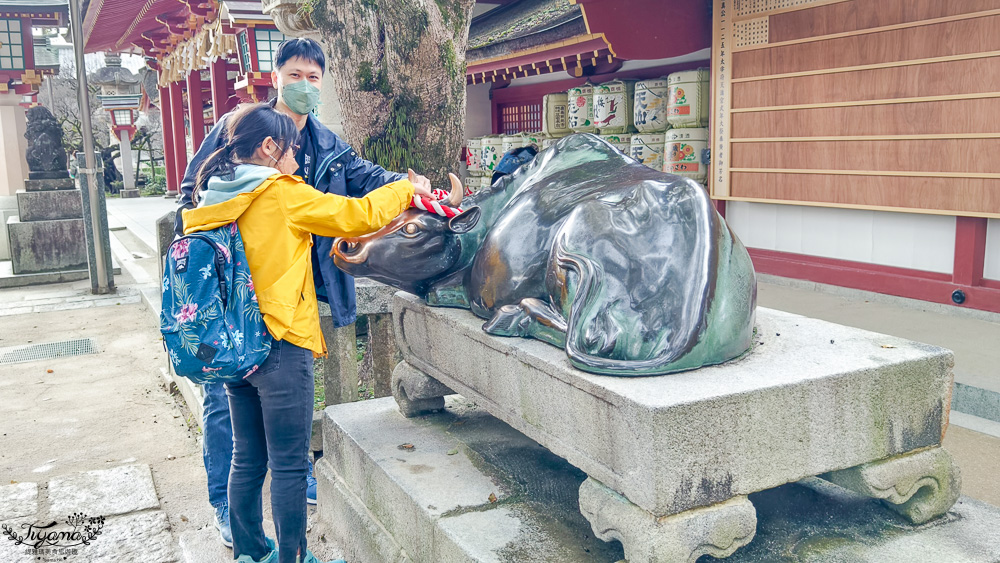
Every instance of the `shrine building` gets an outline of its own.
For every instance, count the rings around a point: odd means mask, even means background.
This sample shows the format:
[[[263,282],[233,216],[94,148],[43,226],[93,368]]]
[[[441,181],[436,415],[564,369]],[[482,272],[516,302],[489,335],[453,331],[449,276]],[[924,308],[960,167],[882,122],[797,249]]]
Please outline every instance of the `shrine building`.
[[[1000,45],[1000,0],[913,3],[904,0],[700,0],[666,5],[655,0],[500,0],[476,5],[467,52],[466,182],[480,189],[486,177],[484,154],[532,141],[544,148],[572,131],[592,131],[647,165],[688,176],[705,185],[732,228],[748,248],[758,274],[833,285],[978,310],[1000,312],[1000,182],[992,156],[1000,146]],[[157,72],[169,192],[175,194],[189,155],[217,118],[240,102],[268,99],[273,51],[285,36],[279,27],[298,36],[318,36],[316,30],[272,15],[296,13],[296,0],[239,1],[193,0],[149,0],[145,2],[90,2],[85,11],[84,36],[87,52],[143,50]],[[321,120],[337,132],[336,119],[321,114]]]

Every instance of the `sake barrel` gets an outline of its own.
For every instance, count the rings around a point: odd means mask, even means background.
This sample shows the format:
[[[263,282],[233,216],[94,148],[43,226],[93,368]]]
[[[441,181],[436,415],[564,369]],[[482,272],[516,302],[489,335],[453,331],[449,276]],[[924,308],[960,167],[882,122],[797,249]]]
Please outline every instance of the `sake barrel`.
[[[568,108],[568,125],[570,129],[576,132],[595,132],[595,127],[593,121],[593,103],[594,86],[589,80],[582,85],[569,89],[567,93],[568,97],[567,110]]]
[[[523,146],[535,145],[540,152],[543,142],[548,136],[541,132],[536,132],[525,135],[524,144]]]
[[[656,170],[663,170],[663,154],[665,138],[664,133],[648,133],[644,134],[633,134],[631,138],[629,155],[641,163]]]
[[[620,80],[613,80],[594,87],[594,123],[601,134],[626,133],[634,131],[632,104],[634,100],[634,81]]]
[[[603,139],[613,146],[622,153],[628,155],[631,151],[631,134],[608,134],[598,136]]]
[[[525,146],[526,142],[526,136],[519,134],[513,135],[506,135],[502,137],[501,151],[502,150],[501,156],[513,148]]]
[[[503,138],[499,136],[489,136],[483,138],[481,152],[482,156],[480,168],[481,173],[487,175],[491,175],[503,154]]]
[[[648,133],[665,131],[668,127],[667,114],[668,85],[666,77],[640,81],[635,84],[633,111],[634,117],[634,125],[639,132]]]
[[[568,94],[564,92],[554,93],[543,96],[543,111],[542,132],[547,135],[560,135],[568,133],[570,130],[568,123]]]
[[[709,118],[709,74],[708,69],[702,68],[696,70],[684,71],[670,74],[667,79],[669,87],[667,111],[667,120],[672,128],[694,128],[707,127]]]
[[[463,183],[464,187],[466,191],[476,192],[479,190],[481,183],[480,177],[469,174],[465,179]]]
[[[480,176],[479,179],[479,185],[477,189],[474,189],[474,191],[479,191],[487,189],[491,186],[491,176]]]
[[[665,135],[664,164],[663,171],[690,178],[700,183],[705,183],[708,176],[709,157],[708,146],[709,133],[707,128],[683,128],[668,130]]]
[[[466,161],[468,174],[475,176],[481,173],[482,145],[482,141],[478,138],[467,140],[467,157]]]

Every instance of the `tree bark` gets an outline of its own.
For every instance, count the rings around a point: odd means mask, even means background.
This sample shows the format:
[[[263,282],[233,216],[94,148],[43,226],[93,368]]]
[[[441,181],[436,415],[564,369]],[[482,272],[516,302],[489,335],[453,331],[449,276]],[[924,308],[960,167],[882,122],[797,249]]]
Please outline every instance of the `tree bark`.
[[[391,170],[402,171],[411,168],[428,176],[435,184],[446,183],[446,173],[456,171],[463,142],[466,104],[465,52],[474,0],[313,0],[310,16],[323,38],[328,56],[328,80],[332,80],[342,105],[346,140],[365,157]]]

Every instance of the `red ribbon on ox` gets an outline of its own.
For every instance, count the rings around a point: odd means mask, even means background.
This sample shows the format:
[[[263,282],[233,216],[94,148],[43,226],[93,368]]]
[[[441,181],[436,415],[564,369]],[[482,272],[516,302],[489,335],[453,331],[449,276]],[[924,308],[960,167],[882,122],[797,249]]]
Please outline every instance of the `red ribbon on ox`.
[[[459,207],[451,207],[446,205],[442,205],[438,200],[433,200],[423,197],[414,195],[412,202],[412,206],[417,208],[434,213],[447,218],[453,218],[464,211]]]

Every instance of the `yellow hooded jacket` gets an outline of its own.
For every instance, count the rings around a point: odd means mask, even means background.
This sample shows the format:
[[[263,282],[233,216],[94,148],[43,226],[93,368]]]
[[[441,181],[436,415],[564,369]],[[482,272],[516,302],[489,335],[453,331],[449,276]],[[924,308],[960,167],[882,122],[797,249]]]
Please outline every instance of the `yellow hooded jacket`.
[[[220,203],[183,211],[184,234],[217,228],[236,220],[242,236],[251,276],[265,324],[273,337],[313,351],[315,356],[326,355],[326,347],[320,327],[311,260],[312,234],[329,237],[356,236],[372,232],[387,224],[410,205],[415,187],[407,180],[400,180],[372,191],[362,198],[352,198],[318,192],[297,176],[274,174],[251,191],[240,193]]]

